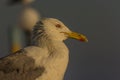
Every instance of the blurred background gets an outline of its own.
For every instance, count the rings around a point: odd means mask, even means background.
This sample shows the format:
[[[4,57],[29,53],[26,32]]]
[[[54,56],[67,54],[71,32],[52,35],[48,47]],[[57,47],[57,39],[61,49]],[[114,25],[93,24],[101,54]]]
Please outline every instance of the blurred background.
[[[41,16],[46,17],[51,17],[60,19],[60,20],[72,30],[81,33],[85,34],[88,37],[89,41],[88,43],[82,43],[78,41],[70,39],[66,41],[65,42],[69,48],[70,50],[70,60],[69,64],[68,69],[65,76],[65,80],[120,80],[120,21],[120,0],[35,0],[32,4],[28,5],[30,6],[36,10]],[[18,43],[17,49],[18,48],[22,48],[26,46],[27,44],[28,46],[27,41],[23,31],[19,29],[15,29],[18,27],[18,19],[19,15],[24,8],[24,6],[23,5],[19,5],[9,6],[7,4],[8,0],[0,0],[0,57],[2,57],[11,53],[11,48],[14,46],[14,42]],[[15,39],[17,35],[17,40],[14,40]]]

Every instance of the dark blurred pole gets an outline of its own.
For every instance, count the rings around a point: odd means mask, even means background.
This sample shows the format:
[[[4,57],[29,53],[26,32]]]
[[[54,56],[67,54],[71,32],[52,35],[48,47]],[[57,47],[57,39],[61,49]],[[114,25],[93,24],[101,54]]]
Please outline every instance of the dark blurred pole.
[[[22,34],[22,32],[20,28],[16,26],[12,26],[11,28],[10,26],[8,30],[9,34],[8,33],[9,37],[10,41],[9,39],[10,43],[10,52],[12,52],[12,53],[17,51],[18,50],[22,48],[23,44],[22,44],[24,40],[24,38]]]
[[[25,37],[25,44],[26,42],[25,46],[29,46],[31,42],[31,33],[32,29],[36,23],[40,18],[40,17],[37,11],[29,6],[29,4],[33,2],[35,0],[9,0],[8,2],[9,6],[13,6],[14,5],[19,4],[23,5],[23,8],[20,14],[19,15],[18,19],[18,23],[17,23],[20,29],[21,28],[22,29]],[[13,28],[12,39],[13,40],[12,43],[12,52],[13,52],[20,49],[22,47],[21,44],[23,44],[19,41],[22,40],[23,39],[18,38],[19,35],[20,37],[20,33],[14,33],[16,32],[16,28]],[[21,39],[19,40],[17,39]]]
[[[35,24],[39,21],[40,17],[38,13],[35,9],[28,7],[26,8],[24,8],[21,12],[21,13],[19,17],[19,23],[18,21],[19,28],[20,26],[23,30],[25,34],[26,38],[26,46],[29,46],[31,42],[31,32]]]

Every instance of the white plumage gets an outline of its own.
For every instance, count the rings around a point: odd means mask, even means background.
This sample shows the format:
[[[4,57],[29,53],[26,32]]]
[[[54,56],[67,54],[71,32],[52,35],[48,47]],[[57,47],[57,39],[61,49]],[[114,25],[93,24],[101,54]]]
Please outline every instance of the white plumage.
[[[46,71],[43,75],[37,78],[37,80],[62,80],[68,63],[68,50],[66,46],[63,42],[63,40],[67,39],[67,35],[66,35],[63,33],[60,32],[65,32],[63,31],[70,33],[71,31],[61,22],[56,19],[50,18],[43,20],[45,32],[43,33],[46,34],[45,38],[43,37],[42,39],[34,41],[36,45],[40,47],[40,50],[39,48],[37,52],[36,50],[38,49],[34,49],[35,51],[35,52],[31,52],[31,53],[27,55],[33,57],[35,59],[36,65],[37,66],[43,65],[45,67]],[[56,25],[60,25],[62,27],[58,28],[56,27]],[[33,54],[36,53],[37,55]],[[28,51],[30,50],[29,48]],[[39,52],[41,53],[38,53]]]
[[[6,75],[6,70],[3,67],[5,66],[4,62],[5,63],[10,63],[10,65],[7,65],[10,69],[7,70],[8,72],[8,74],[12,75],[13,72],[17,72],[15,73],[14,73],[17,78],[15,80],[51,80],[63,80],[64,75],[68,64],[69,58],[69,51],[67,47],[66,46],[63,41],[67,39],[69,37],[81,40],[82,41],[87,41],[87,38],[81,34],[76,34],[78,33],[73,32],[66,27],[62,22],[56,19],[52,18],[46,18],[41,21],[38,22],[34,28],[33,33],[32,41],[32,45],[25,48],[24,48],[21,53],[21,50],[16,53],[17,54],[12,54],[12,56],[9,56],[2,59],[0,61],[0,73],[5,73],[0,75],[3,75],[2,77],[10,77]],[[12,67],[17,65],[20,63],[24,63],[24,66],[23,64],[19,65],[22,67],[15,67]],[[23,74],[25,74],[25,77],[21,76],[19,76],[20,72]],[[25,56],[25,58],[22,58],[23,62],[21,62],[21,58],[18,57],[21,56],[19,57]],[[30,75],[34,77],[30,78],[29,77],[31,72],[32,75]],[[25,64],[28,64],[25,68],[24,67]],[[6,78],[2,80],[10,80]],[[10,76],[13,77],[15,77],[14,76]],[[13,70],[15,71],[10,71]],[[23,77],[22,79],[20,78]],[[40,73],[42,74],[39,74]],[[1,76],[0,77],[1,79]]]

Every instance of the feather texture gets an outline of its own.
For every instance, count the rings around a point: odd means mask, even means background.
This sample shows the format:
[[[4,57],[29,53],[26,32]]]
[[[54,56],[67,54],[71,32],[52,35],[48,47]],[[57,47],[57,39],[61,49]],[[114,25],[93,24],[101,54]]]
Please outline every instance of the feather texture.
[[[35,80],[37,77],[42,75],[42,74],[45,70],[45,68],[43,67],[35,67],[35,63],[34,59],[31,59],[33,58],[27,56],[26,53],[27,53],[24,49],[22,50],[17,51],[15,54],[12,54],[6,57],[0,59],[0,79],[3,80]]]

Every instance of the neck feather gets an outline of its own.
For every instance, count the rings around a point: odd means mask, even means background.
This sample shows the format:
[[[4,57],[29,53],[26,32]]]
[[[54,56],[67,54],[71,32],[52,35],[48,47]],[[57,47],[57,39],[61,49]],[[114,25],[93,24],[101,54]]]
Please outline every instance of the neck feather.
[[[66,47],[64,43],[61,41],[54,40],[49,37],[46,33],[44,29],[44,26],[42,22],[38,22],[35,26],[32,33],[33,37],[32,35],[32,39],[31,42],[32,40],[32,45],[37,46],[39,47],[48,49],[49,51],[53,51],[58,48],[58,44],[57,46],[58,43],[59,45],[64,47],[65,46]],[[59,50],[60,49],[58,49],[58,50]]]

